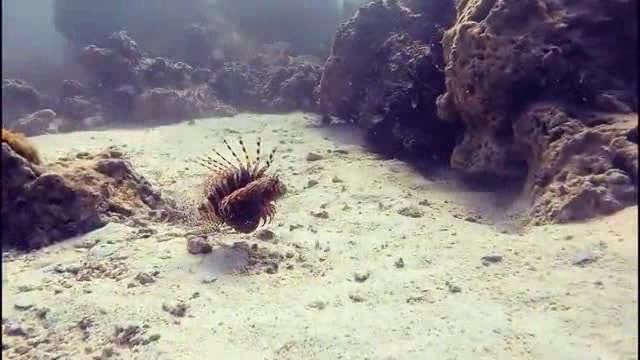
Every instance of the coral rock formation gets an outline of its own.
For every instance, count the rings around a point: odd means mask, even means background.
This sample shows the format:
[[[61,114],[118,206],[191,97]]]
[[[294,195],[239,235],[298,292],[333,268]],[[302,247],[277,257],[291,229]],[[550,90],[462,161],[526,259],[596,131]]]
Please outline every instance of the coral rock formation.
[[[57,241],[98,228],[104,224],[100,218],[97,203],[97,195],[83,188],[77,189],[59,175],[51,173],[46,173],[15,153],[8,145],[2,143],[2,185],[3,189],[2,202],[2,246],[25,249],[38,248]]]
[[[525,111],[514,123],[514,132],[517,139],[526,146],[531,157],[527,188],[533,201],[532,219],[533,223],[560,222],[582,220],[602,214],[609,214],[637,202],[638,167],[637,114],[627,115],[595,113],[578,117],[565,113],[555,104],[537,103]]]
[[[7,143],[11,148],[15,152],[30,162],[37,165],[41,164],[41,160],[39,154],[37,150],[28,140],[23,134],[10,131],[3,128],[2,131],[2,143]]]
[[[58,96],[49,99],[42,96],[26,83],[18,80],[3,80],[3,113],[10,124],[8,128],[20,130],[28,135],[38,135],[50,132],[86,129],[113,123],[133,122],[138,124],[155,125],[214,115],[229,116],[240,110],[274,112],[302,110],[313,111],[316,104],[315,89],[319,81],[322,69],[320,62],[310,57],[291,57],[286,44],[266,45],[246,62],[224,62],[225,57],[217,54],[211,43],[201,50],[197,48],[207,39],[216,37],[216,30],[194,25],[187,28],[186,35],[190,42],[185,45],[183,57],[191,59],[198,67],[161,57],[149,57],[125,31],[115,32],[96,44],[85,46],[80,51],[78,60],[90,78],[86,85],[74,80],[63,80]]]
[[[3,79],[2,84],[2,113],[3,125],[10,128],[16,120],[26,115],[41,109],[42,95],[25,81],[13,79]]]
[[[315,89],[320,80],[322,67],[311,59],[303,57],[290,57],[285,53],[273,52],[269,49],[265,49],[248,63],[228,62],[213,75],[209,83],[211,87],[222,100],[242,110],[269,112],[282,112],[299,110],[312,111],[316,108],[316,100]]]
[[[134,172],[126,160],[120,159],[118,151],[110,151],[92,158],[70,161],[62,161],[45,167],[36,165],[16,153],[12,147],[3,142],[2,149],[2,246],[23,249],[35,249],[102,227],[108,220],[123,220],[144,210],[157,209],[164,206],[164,202],[160,196],[144,178]]]
[[[456,126],[437,121],[435,101],[444,89],[444,75],[441,69],[442,51],[439,41],[442,33],[441,28],[453,21],[453,4],[447,1],[441,3],[438,12],[422,12],[422,8],[412,9],[396,1],[374,1],[360,8],[354,17],[340,27],[336,36],[331,55],[327,61],[319,88],[319,108],[323,113],[356,122],[368,131],[370,143],[387,153],[423,158],[440,158],[446,161],[453,146],[456,135]]]
[[[201,117],[208,115],[212,115],[229,116],[235,114],[235,109],[222,103],[214,96],[208,87],[205,85],[184,90],[180,90],[161,88],[154,88],[146,90],[135,99],[132,107],[133,111],[131,115],[132,119],[138,123],[153,124],[173,123],[183,119]]]
[[[102,47],[91,45],[84,48],[80,60],[94,80],[95,93],[100,93],[99,97],[107,116],[116,121],[132,120],[139,123],[163,123],[208,115],[234,113],[227,107],[223,106],[206,86],[198,85],[207,82],[209,70],[200,68],[197,72],[190,65],[180,62],[175,62],[161,57],[151,58],[139,50],[137,43],[124,32],[117,32],[108,37]],[[83,117],[95,116],[100,114],[98,110],[90,111],[91,107],[80,99],[73,97],[76,108],[83,108],[80,104],[87,105]]]
[[[318,89],[320,112],[354,122],[366,129],[371,144],[392,155],[409,155],[421,161],[434,157],[447,161],[451,167],[469,175],[511,182],[524,182],[523,196],[532,202],[531,219],[534,223],[578,220],[612,212],[637,201],[637,46],[636,1],[624,0],[614,2],[554,0],[478,0],[456,1],[434,1],[393,0],[372,2],[362,7],[338,31]]]
[[[44,134],[55,127],[54,121],[58,115],[52,109],[42,109],[17,120],[13,128],[17,131],[23,133],[28,136],[32,136]]]
[[[597,115],[593,112],[622,113],[637,112],[637,46],[637,32],[636,1],[624,0],[615,2],[552,0],[524,0],[512,1],[471,0],[458,2],[458,17],[455,25],[445,33],[443,40],[446,69],[446,92],[438,99],[439,115],[450,122],[461,121],[465,128],[464,139],[456,147],[451,158],[451,166],[469,173],[483,173],[512,178],[528,176],[526,192],[534,197],[534,222],[573,220],[610,212],[636,200],[637,174],[637,151],[631,151],[637,141],[629,140],[628,132],[637,127],[637,117]]]

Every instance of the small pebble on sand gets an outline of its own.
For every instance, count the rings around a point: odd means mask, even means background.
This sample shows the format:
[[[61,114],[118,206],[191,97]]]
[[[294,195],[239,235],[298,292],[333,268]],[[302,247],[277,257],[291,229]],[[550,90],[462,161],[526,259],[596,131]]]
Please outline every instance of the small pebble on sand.
[[[135,276],[135,280],[137,280],[140,284],[144,285],[153,283],[156,281],[155,280],[152,275],[149,274],[144,272],[140,272]]]
[[[201,254],[206,254],[212,252],[212,248],[205,238],[201,237],[195,237],[188,240],[187,249],[189,253],[194,255]]]
[[[424,216],[424,211],[414,206],[406,206],[398,210],[398,214],[402,215],[403,216],[414,218],[419,218],[423,216]]]
[[[599,258],[600,257],[596,254],[590,251],[585,251],[578,253],[572,260],[572,265],[579,266],[583,266],[592,263],[596,262]]]
[[[255,233],[255,237],[260,240],[265,241],[271,240],[275,238],[275,233],[272,231],[268,229],[260,229]]]
[[[367,280],[370,276],[370,272],[368,271],[358,271],[353,274],[353,276],[354,280],[361,283]]]
[[[330,218],[328,212],[323,210],[324,211],[313,211],[312,210],[311,215],[317,218],[326,219]]]
[[[20,324],[14,321],[9,321],[5,324],[4,329],[4,334],[8,335],[9,336],[27,336],[26,332]]]
[[[314,161],[318,161],[323,159],[325,158],[321,155],[313,152],[309,152],[306,156],[306,160],[311,162]]]
[[[327,304],[327,302],[321,300],[317,300],[308,304],[307,306],[310,308],[318,310],[322,310],[326,308]]]
[[[481,261],[484,266],[488,266],[491,264],[502,262],[503,258],[501,255],[486,255],[481,258]]]
[[[446,284],[447,287],[450,293],[457,293],[461,292],[461,288],[457,285],[454,284],[447,281]]]
[[[360,293],[351,293],[350,295],[349,293],[349,297],[353,302],[357,303],[361,303],[366,301],[365,296]]]

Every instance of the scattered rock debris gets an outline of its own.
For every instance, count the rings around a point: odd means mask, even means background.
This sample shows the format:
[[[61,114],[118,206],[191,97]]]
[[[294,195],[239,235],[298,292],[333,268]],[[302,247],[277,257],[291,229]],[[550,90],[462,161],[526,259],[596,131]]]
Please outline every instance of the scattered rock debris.
[[[162,308],[165,311],[174,316],[179,317],[184,317],[188,308],[188,305],[182,301],[177,301],[173,303],[163,303]]]
[[[150,284],[156,282],[154,278],[154,276],[158,274],[158,272],[154,272],[155,275],[143,272],[139,272],[135,277],[135,281],[136,279],[140,284],[145,285]]]
[[[140,345],[145,345],[151,342],[156,341],[161,338],[159,334],[153,334],[149,336],[145,336],[146,332],[145,326],[141,326],[135,323],[128,323],[124,324],[119,324],[115,326],[113,341],[116,345],[122,346],[133,347]],[[108,348],[107,352],[113,354],[113,348]],[[103,351],[103,358],[109,358],[111,355],[104,357],[104,351],[106,347]]]
[[[405,206],[407,207],[403,207],[398,210],[398,214],[399,214],[403,216],[414,218],[419,218],[424,216],[424,211],[417,207],[413,206]]]

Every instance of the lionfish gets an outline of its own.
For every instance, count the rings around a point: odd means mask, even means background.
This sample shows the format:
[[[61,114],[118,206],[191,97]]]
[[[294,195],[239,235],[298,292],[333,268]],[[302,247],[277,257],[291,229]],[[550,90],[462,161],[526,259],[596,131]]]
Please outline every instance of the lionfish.
[[[243,233],[250,233],[254,231],[261,225],[269,224],[278,210],[274,203],[286,194],[287,188],[277,175],[270,175],[266,173],[273,161],[276,150],[274,147],[263,166],[261,162],[261,139],[257,138],[257,153],[255,161],[251,161],[242,138],[239,136],[238,140],[245,158],[244,163],[225,139],[222,140],[237,162],[232,162],[220,154],[216,149],[211,149],[220,159],[219,161],[206,155],[197,162],[212,172],[205,180],[204,191],[204,198],[197,208],[200,218],[208,225],[218,226],[225,224],[237,231]]]

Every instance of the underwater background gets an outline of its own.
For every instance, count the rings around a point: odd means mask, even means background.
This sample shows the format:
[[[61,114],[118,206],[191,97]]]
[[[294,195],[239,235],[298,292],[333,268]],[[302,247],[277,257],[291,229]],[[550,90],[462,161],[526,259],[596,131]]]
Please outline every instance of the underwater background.
[[[65,0],[29,1],[7,0],[2,2],[2,358],[16,359],[479,359],[637,359],[638,193],[637,1],[496,0],[239,0],[131,1]]]

